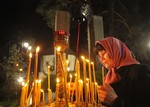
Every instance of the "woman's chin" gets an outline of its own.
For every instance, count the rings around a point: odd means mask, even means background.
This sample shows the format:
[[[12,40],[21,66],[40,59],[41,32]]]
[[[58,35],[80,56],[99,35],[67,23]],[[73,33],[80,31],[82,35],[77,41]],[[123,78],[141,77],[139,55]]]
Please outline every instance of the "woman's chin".
[[[106,67],[104,68],[111,69],[112,67],[108,65],[103,65]]]

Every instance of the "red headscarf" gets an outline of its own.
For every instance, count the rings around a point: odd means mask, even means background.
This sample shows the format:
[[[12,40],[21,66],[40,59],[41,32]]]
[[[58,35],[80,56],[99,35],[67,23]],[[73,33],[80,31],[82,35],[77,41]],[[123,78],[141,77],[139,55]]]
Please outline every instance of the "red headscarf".
[[[134,64],[139,64],[139,62],[133,57],[131,52],[124,43],[119,40],[119,39],[112,37],[107,37],[99,41],[96,41],[96,45],[98,43],[103,46],[103,47],[109,55],[112,60],[113,60],[114,64],[114,68],[109,69],[108,72],[105,77],[105,82],[109,84],[112,83],[114,83],[120,80],[121,78],[120,76],[115,70],[121,67],[122,66],[124,66]]]

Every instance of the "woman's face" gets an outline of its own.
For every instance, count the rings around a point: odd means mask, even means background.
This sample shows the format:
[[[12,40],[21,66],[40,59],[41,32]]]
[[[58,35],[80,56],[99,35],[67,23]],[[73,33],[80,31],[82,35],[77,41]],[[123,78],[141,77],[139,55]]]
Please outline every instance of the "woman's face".
[[[114,68],[113,61],[105,50],[102,50],[98,52],[98,57],[101,63],[108,69],[112,68],[113,66]]]

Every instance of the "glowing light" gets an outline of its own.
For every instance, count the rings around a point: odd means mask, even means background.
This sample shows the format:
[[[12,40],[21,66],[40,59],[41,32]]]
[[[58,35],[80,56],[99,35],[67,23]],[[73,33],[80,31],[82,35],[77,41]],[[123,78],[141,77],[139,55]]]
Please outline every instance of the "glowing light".
[[[83,56],[80,57],[82,58],[80,59],[85,60],[85,57]]]
[[[31,50],[32,48],[32,46],[28,46],[28,50]]]
[[[56,49],[59,53],[61,49],[61,48],[59,45]]]
[[[41,92],[45,92],[42,90],[41,88]]]
[[[51,89],[47,89],[47,90],[51,92]]]
[[[69,62],[67,59],[66,61],[67,65]]]
[[[70,67],[67,67],[67,71],[70,71]]]
[[[86,78],[87,81],[89,81],[89,78]]]
[[[21,69],[20,67],[19,71],[23,71],[22,67]]]
[[[32,58],[32,53],[29,53],[29,58]]]
[[[72,78],[72,74],[70,74],[70,78]]]
[[[22,82],[22,86],[25,86],[25,82]]]
[[[91,62],[92,65],[95,63]]]
[[[83,83],[83,80],[80,79],[79,82],[82,83]]]
[[[38,53],[40,49],[39,45],[36,49],[36,53]]]
[[[23,82],[23,77],[19,77],[18,82]]]
[[[97,82],[95,82],[95,85],[97,85]]]
[[[87,59],[86,61],[89,63],[90,61]]]
[[[28,48],[29,44],[30,43],[26,42],[22,44],[24,45],[23,46],[27,48]]]
[[[60,81],[59,77],[58,79],[57,77],[56,82],[59,83]]]
[[[76,72],[75,75],[76,76],[77,76]]]
[[[16,62],[16,66],[19,66],[18,62],[17,64]]]
[[[36,83],[41,83],[41,80],[36,80]]]

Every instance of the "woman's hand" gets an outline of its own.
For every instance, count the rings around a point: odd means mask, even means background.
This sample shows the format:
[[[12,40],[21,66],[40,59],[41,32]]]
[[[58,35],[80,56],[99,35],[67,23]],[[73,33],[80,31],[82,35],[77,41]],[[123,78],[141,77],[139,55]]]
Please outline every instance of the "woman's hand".
[[[113,104],[114,100],[118,97],[114,90],[110,85],[105,83],[104,85],[99,88],[99,93],[100,91],[99,95],[101,102],[109,106]]]

